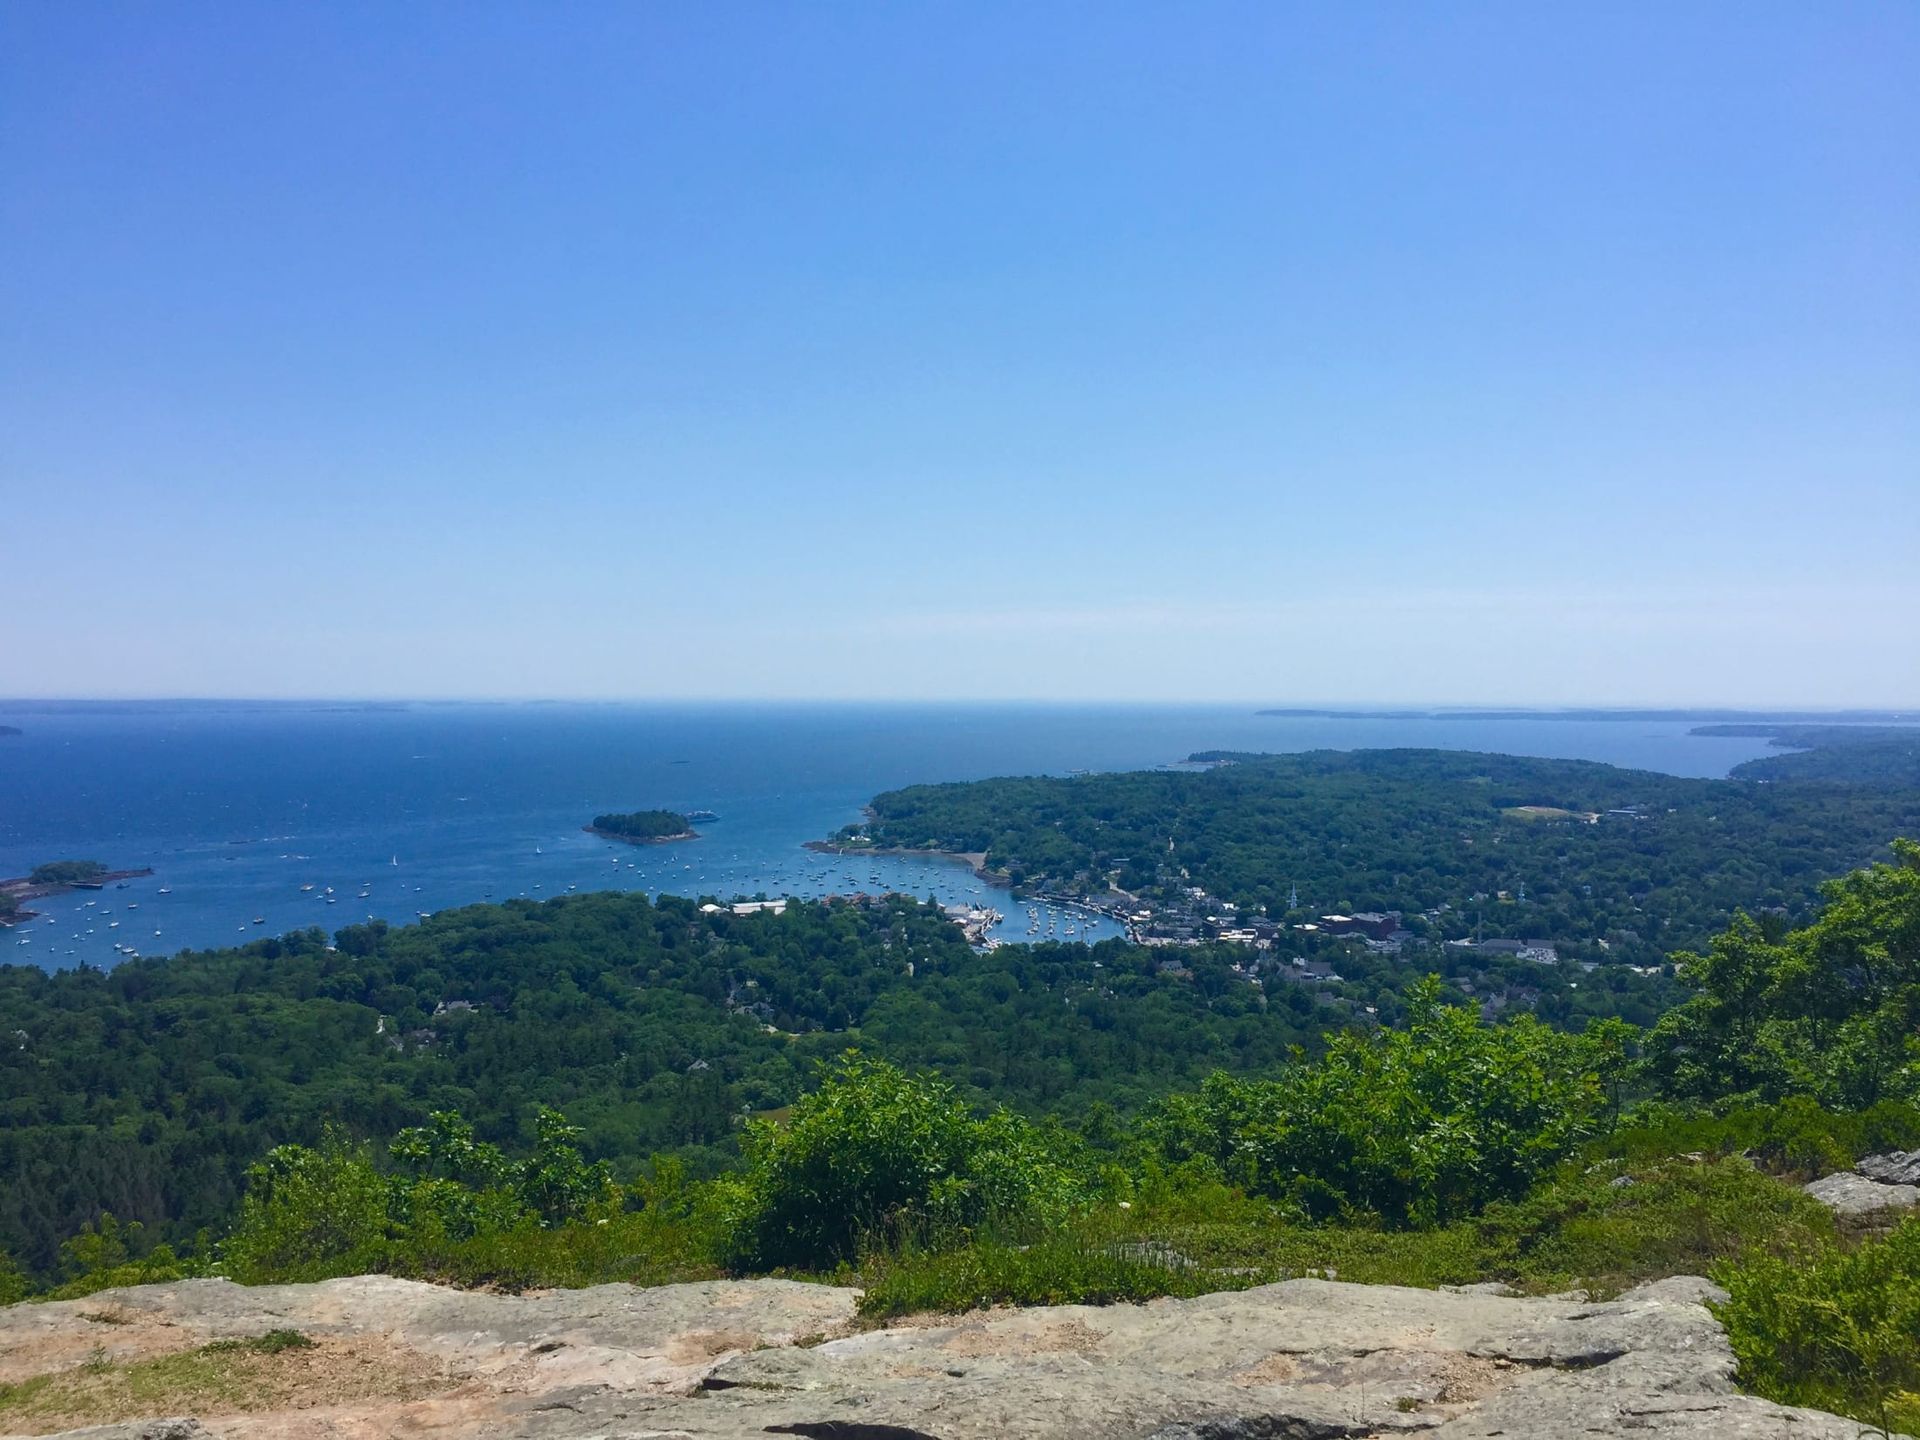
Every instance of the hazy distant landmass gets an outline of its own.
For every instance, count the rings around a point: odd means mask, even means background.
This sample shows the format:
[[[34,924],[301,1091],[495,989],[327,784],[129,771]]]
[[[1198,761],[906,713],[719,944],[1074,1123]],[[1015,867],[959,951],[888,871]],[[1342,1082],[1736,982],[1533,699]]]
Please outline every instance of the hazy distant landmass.
[[[1257,715],[1277,717],[1376,720],[1454,720],[1477,721],[1502,720],[1549,721],[1733,721],[1774,724],[1793,723],[1920,723],[1920,711],[1862,710],[1806,711],[1754,711],[1727,709],[1624,709],[1602,708],[1549,709],[1386,709],[1272,708],[1257,710]],[[1769,730],[1723,730],[1710,733],[1765,735]]]
[[[0,737],[11,736],[17,736],[23,733],[18,727],[7,725],[0,725]]]
[[[0,703],[0,711],[20,715],[152,714],[157,713],[348,712],[352,713],[404,711],[416,705],[436,702],[325,700],[228,699],[183,697],[158,699],[8,699]]]

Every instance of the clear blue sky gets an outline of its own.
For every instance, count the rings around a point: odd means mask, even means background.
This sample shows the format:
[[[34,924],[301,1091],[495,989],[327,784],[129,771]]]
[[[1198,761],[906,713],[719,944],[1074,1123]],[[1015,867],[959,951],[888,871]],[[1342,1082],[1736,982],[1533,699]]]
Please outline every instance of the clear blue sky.
[[[189,4],[0,2],[0,694],[56,695],[896,696],[1914,704],[1920,681],[1920,5],[1888,4],[719,4]]]

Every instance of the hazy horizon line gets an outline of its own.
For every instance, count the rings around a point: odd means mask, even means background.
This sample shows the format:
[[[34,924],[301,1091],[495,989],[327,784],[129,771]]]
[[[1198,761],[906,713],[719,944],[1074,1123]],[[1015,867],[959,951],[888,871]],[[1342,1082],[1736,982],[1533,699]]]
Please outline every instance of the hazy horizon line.
[[[1305,700],[1218,698],[1006,696],[734,695],[528,695],[524,696],[403,694],[269,695],[74,694],[0,696],[0,710],[52,706],[160,705],[405,706],[409,705],[758,706],[976,707],[1007,706],[1099,708],[1104,707],[1314,712],[1441,713],[1459,711],[1547,713],[1660,711],[1678,714],[1775,715],[1788,712],[1813,715],[1920,715],[1920,705],[1853,701],[1833,703],[1639,700],[1571,702],[1311,699]]]

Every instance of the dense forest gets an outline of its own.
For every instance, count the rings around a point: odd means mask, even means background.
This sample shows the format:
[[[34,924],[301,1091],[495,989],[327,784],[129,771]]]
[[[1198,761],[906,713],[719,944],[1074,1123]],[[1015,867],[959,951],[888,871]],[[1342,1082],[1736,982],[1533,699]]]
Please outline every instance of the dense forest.
[[[876,796],[867,821],[842,835],[882,845],[987,853],[987,864],[1024,890],[1100,895],[1114,886],[1156,905],[1178,903],[1188,886],[1279,919],[1309,920],[1324,912],[1432,912],[1422,931],[1444,939],[1479,934],[1552,940],[1576,958],[1657,964],[1670,951],[1700,945],[1741,907],[1802,920],[1811,913],[1820,881],[1886,856],[1889,836],[1920,830],[1920,787],[1832,783],[1769,784],[1680,778],[1586,762],[1443,751],[1374,750],[1266,756],[1213,753],[1193,757],[1213,768],[919,785]]]
[[[597,834],[629,840],[650,840],[682,837],[691,833],[689,816],[659,808],[627,813],[609,813],[596,816],[586,828]]]
[[[946,1056],[940,1074],[855,1053],[822,1060],[789,1106],[740,1118],[738,1153],[724,1172],[703,1180],[666,1154],[621,1177],[570,1115],[535,1101],[514,1144],[495,1144],[461,1111],[444,1107],[374,1143],[339,1128],[267,1151],[245,1170],[244,1194],[183,1250],[97,1210],[31,1274],[0,1249],[0,1304],[34,1292],[56,1299],[195,1274],[263,1284],[373,1272],[511,1289],[775,1272],[855,1283],[867,1318],[999,1304],[1108,1303],[1239,1288],[1331,1269],[1347,1280],[1424,1286],[1496,1281],[1538,1294],[1576,1286],[1600,1300],[1658,1275],[1709,1274],[1728,1292],[1714,1304],[1747,1387],[1784,1402],[1840,1410],[1880,1433],[1920,1427],[1920,1214],[1840,1222],[1798,1185],[1879,1152],[1920,1148],[1920,843],[1894,841],[1893,859],[1825,885],[1820,915],[1805,929],[1767,931],[1746,916],[1676,963],[1689,995],[1647,1032],[1610,1017],[1569,1033],[1526,1013],[1492,1020],[1427,976],[1407,986],[1396,1025],[1355,1026],[1245,1073],[1173,1085],[1129,1118],[1096,1105],[1074,1126],[1023,1114],[955,1084],[966,1057]],[[907,901],[789,908],[804,921],[738,936],[690,907],[606,896],[505,909],[569,936],[571,920],[598,912],[593,935],[624,919],[652,971],[700,973],[699,955],[726,951],[729,982],[786,960],[781,941],[834,950],[853,993],[875,963],[919,976],[966,963]],[[497,915],[481,911],[387,966],[388,1001],[417,1009],[434,990],[416,963],[483,941]],[[544,946],[559,989],[631,985],[639,976]],[[231,966],[290,961],[296,995],[327,987],[327,961],[261,946],[221,957]],[[815,1013],[806,996],[778,993],[750,1003],[793,1024]],[[495,1005],[539,970],[512,964],[483,998]],[[31,1394],[0,1386],[0,1423]],[[1054,994],[1056,1015],[1107,991]],[[515,951],[544,949],[534,932],[507,933]],[[359,943],[360,980],[382,967]]]
[[[783,914],[704,912],[691,900],[605,893],[446,910],[417,925],[303,932],[232,949],[49,974],[27,966],[0,970],[0,1244],[38,1264],[98,1206],[180,1237],[231,1209],[246,1164],[276,1142],[313,1139],[330,1119],[359,1134],[387,1134],[436,1110],[458,1110],[496,1143],[526,1142],[537,1106],[560,1107],[585,1130],[587,1151],[626,1170],[653,1152],[678,1151],[702,1174],[730,1159],[738,1116],[785,1106],[805,1088],[815,1062],[851,1046],[913,1066],[936,1066],[968,1092],[1035,1114],[1127,1113],[1210,1070],[1255,1071],[1353,1021],[1393,1022],[1416,972],[1383,958],[1352,958],[1340,983],[1255,982],[1241,946],[1184,949],[1174,966],[1159,952],[1118,942],[971,949],[937,908],[907,898],[789,905]],[[1627,974],[1590,979],[1509,960],[1482,963],[1460,955],[1445,967],[1477,995],[1520,982],[1535,1013],[1565,1027],[1612,1015],[1647,1024],[1659,1014],[1671,985]]]

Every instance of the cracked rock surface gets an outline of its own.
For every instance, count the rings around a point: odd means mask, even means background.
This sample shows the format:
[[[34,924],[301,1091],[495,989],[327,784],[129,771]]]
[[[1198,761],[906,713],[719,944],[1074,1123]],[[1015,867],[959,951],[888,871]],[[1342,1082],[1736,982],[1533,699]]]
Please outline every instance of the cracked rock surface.
[[[95,1440],[441,1440],[622,1440],[800,1435],[846,1440],[1008,1440],[1012,1437],[1132,1437],[1144,1440],[1429,1436],[1444,1440],[1627,1436],[1855,1440],[1859,1423],[1737,1394],[1729,1345],[1701,1301],[1719,1297],[1707,1281],[1676,1276],[1601,1304],[1296,1280],[1245,1291],[1134,1306],[1009,1309],[853,1331],[856,1291],[770,1280],[710,1282],[645,1289],[613,1285],[519,1297],[475,1294],[379,1276],[249,1290],[223,1281],[194,1281],[105,1292],[85,1300],[0,1309],[0,1382],[99,1365],[100,1352],[122,1362],[288,1327],[342,1346],[378,1340],[383,1357],[419,1356],[440,1388],[430,1396],[331,1403],[322,1389],[302,1404],[256,1409],[233,1397],[207,1409],[61,1431]]]

